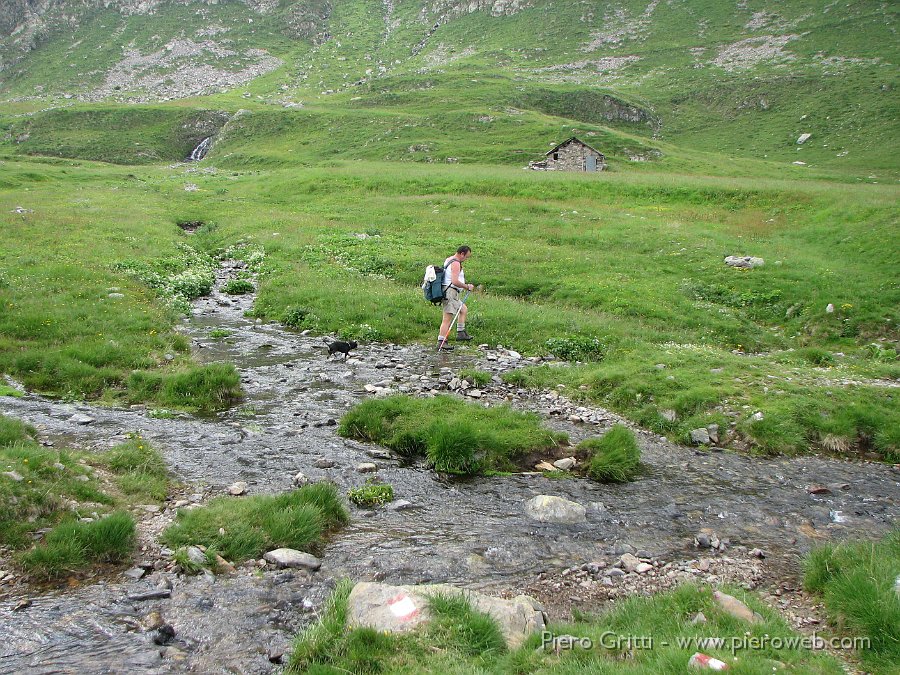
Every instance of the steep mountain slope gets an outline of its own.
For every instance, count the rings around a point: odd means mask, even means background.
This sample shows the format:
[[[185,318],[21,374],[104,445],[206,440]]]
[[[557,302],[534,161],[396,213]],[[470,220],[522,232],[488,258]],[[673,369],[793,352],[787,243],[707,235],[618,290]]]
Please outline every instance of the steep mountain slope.
[[[884,2],[657,0],[620,0],[612,4],[551,0],[399,0],[250,0],[213,3],[202,0],[135,0],[108,7],[100,0],[15,0],[5,25],[16,23],[12,36],[0,40],[0,96],[10,101],[153,101],[206,96],[205,104],[233,112],[249,104],[301,107],[342,117],[362,109],[441,117],[450,112],[471,112],[495,125],[519,125],[522,111],[572,120],[573,128],[612,127],[645,137],[649,147],[659,140],[711,152],[856,170],[891,169],[895,166],[889,140],[897,136],[897,4]],[[467,117],[458,134],[484,133],[485,124],[470,126]],[[653,153],[636,152],[622,158],[653,159]],[[411,139],[407,147],[428,144],[425,136]],[[561,123],[555,119],[541,131],[546,135]]]

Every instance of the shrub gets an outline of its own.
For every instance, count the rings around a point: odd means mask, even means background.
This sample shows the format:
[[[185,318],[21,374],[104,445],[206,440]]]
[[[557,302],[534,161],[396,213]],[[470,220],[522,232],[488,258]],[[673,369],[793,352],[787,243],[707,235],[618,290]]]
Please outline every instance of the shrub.
[[[598,439],[587,439],[578,445],[579,450],[588,450],[591,454],[588,464],[588,474],[596,480],[604,482],[626,482],[634,479],[638,473],[640,462],[640,451],[634,433],[623,425],[617,424],[602,437]]]
[[[830,621],[853,635],[869,637],[870,648],[860,651],[863,662],[876,671],[882,668],[890,668],[900,662],[900,602],[896,593],[897,576],[900,569],[900,530],[895,530],[880,542],[860,542],[829,545],[813,550],[805,561],[804,587],[808,591],[822,596]]]
[[[378,484],[369,479],[365,485],[350,489],[347,494],[350,501],[359,506],[366,507],[372,507],[393,501],[394,497],[394,491],[392,486],[388,484]]]
[[[552,338],[547,340],[546,347],[550,352],[559,358],[569,361],[601,361],[604,355],[602,345],[599,338],[577,335],[563,338]]]
[[[809,347],[798,350],[797,352],[800,357],[811,364],[818,366],[829,366],[834,364],[834,356],[828,351],[824,349],[812,347]]]
[[[251,293],[255,290],[255,286],[251,281],[244,279],[233,279],[227,282],[223,288],[223,292],[230,295],[239,295]]]
[[[285,311],[281,318],[281,323],[288,327],[297,328],[302,326],[307,316],[311,315],[311,311],[307,308],[299,306],[293,306]]]

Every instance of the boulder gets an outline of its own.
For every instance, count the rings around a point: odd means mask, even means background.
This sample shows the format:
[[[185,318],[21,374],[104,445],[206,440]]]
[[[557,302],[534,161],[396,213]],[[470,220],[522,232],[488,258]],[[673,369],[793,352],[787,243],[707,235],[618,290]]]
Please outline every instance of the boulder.
[[[764,259],[750,256],[727,256],[724,261],[726,265],[739,268],[751,268],[759,267],[764,265]]]
[[[233,496],[239,496],[245,494],[247,489],[247,483],[243,481],[239,481],[231,485],[228,489],[228,493]]]
[[[574,524],[586,522],[586,508],[578,503],[560,497],[545,495],[538,495],[527,502],[525,506],[526,514],[531,518],[540,522],[563,524]]]
[[[560,470],[568,470],[572,468],[576,465],[576,460],[572,457],[567,457],[553,462],[553,466]]]
[[[711,441],[708,429],[704,428],[698,428],[690,431],[690,438],[692,443],[699,445],[708,445]]]
[[[718,591],[713,591],[713,598],[717,605],[724,611],[734,617],[752,623],[758,623],[763,621],[763,617],[756,613],[740,600],[728,594]]]
[[[88,425],[94,422],[95,419],[87,415],[80,413],[76,413],[69,418],[69,421],[81,425]]]
[[[348,599],[348,624],[350,628],[368,626],[380,632],[395,633],[408,632],[429,621],[431,617],[428,607],[428,598],[438,595],[465,596],[474,610],[488,614],[496,621],[510,649],[518,648],[530,635],[544,630],[546,622],[542,606],[529,596],[520,595],[512,599],[497,598],[443,584],[414,586],[393,586],[379,583],[359,582],[352,590]]]
[[[271,563],[280,568],[299,568],[311,571],[317,571],[321,566],[321,561],[313,555],[293,549],[287,548],[280,548],[265,553],[263,557],[266,562]]]

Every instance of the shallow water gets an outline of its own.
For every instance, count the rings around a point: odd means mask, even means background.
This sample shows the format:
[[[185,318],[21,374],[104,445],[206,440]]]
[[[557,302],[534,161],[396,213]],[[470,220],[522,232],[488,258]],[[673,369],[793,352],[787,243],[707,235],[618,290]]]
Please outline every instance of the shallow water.
[[[419,346],[362,345],[348,362],[327,358],[322,340],[243,317],[253,297],[228,298],[217,291],[196,303],[195,315],[182,326],[201,361],[231,360],[239,367],[247,397],[243,404],[212,419],[154,419],[143,410],[120,410],[62,403],[31,396],[22,399],[0,398],[0,412],[25,419],[58,445],[109,448],[130,431],[139,431],[160,449],[179,478],[218,494],[237,480],[247,481],[251,494],[289,490],[295,472],[335,481],[342,491],[366,481],[355,469],[359,462],[376,461],[380,478],[394,486],[396,497],[413,503],[409,510],[353,510],[352,522],[326,549],[321,570],[313,576],[274,571],[209,579],[158,574],[137,583],[118,575],[95,584],[34,595],[30,607],[14,612],[19,596],[0,601],[0,672],[268,672],[277,667],[269,661],[269,649],[280,651],[320,605],[337,577],[398,583],[443,582],[496,590],[520,589],[539,572],[591,561],[626,543],[664,559],[688,556],[693,534],[709,526],[733,544],[764,548],[770,556],[792,559],[820,540],[886,532],[896,519],[900,473],[888,466],[815,458],[760,460],[730,453],[699,452],[638,432],[647,472],[630,485],[603,485],[580,479],[563,480],[527,475],[449,481],[420,466],[369,456],[383,449],[339,438],[326,423],[369,395],[363,387],[378,383],[416,392],[422,386],[408,377],[426,375],[434,384],[451,369],[493,366],[476,347],[441,355]],[[580,525],[546,525],[526,518],[523,503],[537,494],[559,495],[587,507],[587,523]],[[172,647],[157,647],[135,622],[157,609],[177,631]],[[547,423],[579,439],[611,425],[616,416],[603,412],[608,422],[595,427],[547,417]],[[134,602],[127,597],[156,584],[172,584],[171,599]],[[80,410],[97,419],[90,426],[76,426],[67,419]],[[814,484],[833,486],[831,495],[810,495],[805,488]],[[540,401],[524,396],[514,404],[542,412]],[[319,457],[335,461],[333,469],[314,468]],[[226,339],[209,339],[212,329],[230,330]],[[489,388],[485,400],[500,400],[505,392]],[[217,289],[231,271],[221,272]]]

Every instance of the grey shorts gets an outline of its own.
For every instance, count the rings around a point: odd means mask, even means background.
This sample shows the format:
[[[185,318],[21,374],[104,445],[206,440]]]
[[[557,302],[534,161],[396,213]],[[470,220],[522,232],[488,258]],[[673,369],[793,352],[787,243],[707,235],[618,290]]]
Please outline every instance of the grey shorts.
[[[442,302],[442,309],[444,313],[452,314],[455,315],[460,309],[463,303],[462,302],[459,295],[459,290],[453,287],[448,287],[443,301]]]

